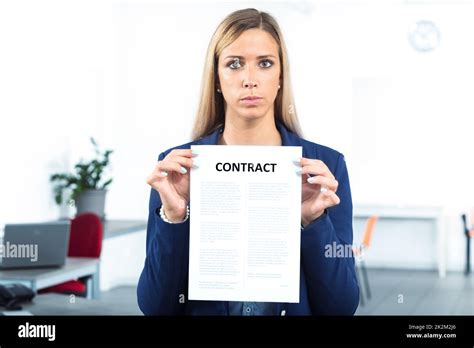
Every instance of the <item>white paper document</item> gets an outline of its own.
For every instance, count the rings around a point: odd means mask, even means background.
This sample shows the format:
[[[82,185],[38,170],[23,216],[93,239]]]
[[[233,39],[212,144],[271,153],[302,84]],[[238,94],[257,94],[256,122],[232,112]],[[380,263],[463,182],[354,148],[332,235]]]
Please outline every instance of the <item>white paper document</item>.
[[[189,289],[189,300],[276,302],[299,302],[301,212],[301,175],[296,173],[297,166],[292,161],[302,157],[302,148],[295,146],[264,146],[194,145],[190,148],[198,153],[196,160],[199,167],[191,169],[190,180],[190,212]]]

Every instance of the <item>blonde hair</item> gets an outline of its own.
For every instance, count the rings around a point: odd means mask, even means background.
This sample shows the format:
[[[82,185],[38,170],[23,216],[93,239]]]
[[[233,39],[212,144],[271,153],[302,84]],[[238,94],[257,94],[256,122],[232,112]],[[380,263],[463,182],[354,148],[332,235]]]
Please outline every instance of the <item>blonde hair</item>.
[[[281,31],[277,22],[270,14],[251,8],[236,11],[227,16],[219,25],[213,35],[209,44],[204,67],[199,106],[192,131],[193,142],[211,133],[216,129],[224,124],[225,118],[225,105],[223,96],[216,89],[218,78],[217,68],[219,57],[224,48],[231,44],[246,30],[257,28],[268,32],[274,39],[278,45],[281,68],[281,85],[274,103],[275,121],[280,121],[289,130],[301,136],[302,134],[296,112],[290,80],[288,57],[286,48]]]

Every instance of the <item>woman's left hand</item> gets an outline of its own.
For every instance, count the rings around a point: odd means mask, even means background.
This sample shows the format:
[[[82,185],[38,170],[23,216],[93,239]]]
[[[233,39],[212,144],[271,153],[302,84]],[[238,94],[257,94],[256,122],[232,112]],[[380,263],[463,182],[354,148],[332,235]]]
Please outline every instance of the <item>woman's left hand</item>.
[[[302,157],[299,163],[300,168],[299,168],[302,178],[302,195],[301,218],[301,222],[304,227],[314,220],[321,216],[327,208],[340,204],[340,200],[336,193],[338,186],[338,182],[325,164],[325,163],[320,160],[309,159]],[[308,174],[313,175],[311,178]],[[298,165],[298,161],[294,163]]]

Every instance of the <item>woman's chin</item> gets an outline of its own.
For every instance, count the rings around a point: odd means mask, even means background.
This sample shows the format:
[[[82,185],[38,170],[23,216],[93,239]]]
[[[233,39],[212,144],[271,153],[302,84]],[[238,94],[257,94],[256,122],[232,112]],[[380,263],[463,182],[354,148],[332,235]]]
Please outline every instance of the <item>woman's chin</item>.
[[[247,110],[242,110],[242,112],[238,115],[242,118],[250,120],[256,119],[260,119],[264,117],[265,115],[266,114],[255,109],[254,110],[246,109]]]

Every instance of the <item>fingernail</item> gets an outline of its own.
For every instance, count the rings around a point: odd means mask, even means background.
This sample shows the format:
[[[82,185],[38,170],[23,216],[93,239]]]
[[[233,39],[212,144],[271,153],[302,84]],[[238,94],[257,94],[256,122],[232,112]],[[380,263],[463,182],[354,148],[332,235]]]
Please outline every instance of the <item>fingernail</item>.
[[[199,164],[197,163],[200,163],[196,160],[193,160],[192,168],[197,169],[195,168],[199,168]]]
[[[301,165],[301,159],[299,158],[295,158],[291,161],[296,165]]]
[[[186,168],[182,167],[181,166],[180,171],[182,174],[186,174],[187,172]]]
[[[192,157],[195,157],[199,155],[199,152],[195,150],[192,150]]]
[[[315,183],[315,178],[313,177],[308,177],[307,180],[307,182],[311,184]]]
[[[301,168],[299,168],[295,170],[296,174],[300,175],[302,172]]]
[[[160,175],[164,177],[168,176],[168,173],[165,171],[161,171]]]

